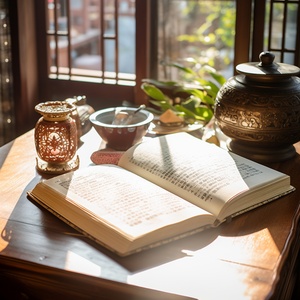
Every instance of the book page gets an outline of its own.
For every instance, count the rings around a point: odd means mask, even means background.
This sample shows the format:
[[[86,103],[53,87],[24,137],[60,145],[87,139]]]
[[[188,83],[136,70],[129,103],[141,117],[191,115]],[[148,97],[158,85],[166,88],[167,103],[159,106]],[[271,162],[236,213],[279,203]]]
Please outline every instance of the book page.
[[[185,133],[180,133],[159,137],[147,142],[141,143],[135,146],[125,153],[119,162],[119,165],[169,190],[217,216],[226,202],[231,200],[236,196],[247,191],[252,187],[263,184],[268,180],[273,180],[282,174],[280,173],[240,157],[236,156],[229,152],[216,146],[202,141]]]
[[[91,166],[85,170],[65,174],[46,181],[44,183],[67,197],[68,201],[78,206],[92,217],[101,219],[112,227],[116,227],[118,231],[134,237],[153,231],[161,227],[176,223],[191,217],[198,215],[210,215],[209,213],[171,193],[147,181],[140,177],[117,166],[107,165]]]

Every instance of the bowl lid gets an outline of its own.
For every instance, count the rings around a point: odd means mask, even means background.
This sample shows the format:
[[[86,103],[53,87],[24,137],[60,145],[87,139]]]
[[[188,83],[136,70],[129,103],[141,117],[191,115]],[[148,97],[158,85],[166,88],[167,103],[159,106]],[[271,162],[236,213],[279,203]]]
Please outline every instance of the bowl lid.
[[[268,77],[272,76],[272,78],[278,78],[294,76],[300,74],[300,69],[296,66],[288,64],[282,63],[274,63],[275,55],[272,53],[267,51],[263,52],[259,55],[260,62],[253,62],[245,63],[237,65],[236,69],[238,73],[243,74],[247,76],[255,77],[257,79],[264,77]]]

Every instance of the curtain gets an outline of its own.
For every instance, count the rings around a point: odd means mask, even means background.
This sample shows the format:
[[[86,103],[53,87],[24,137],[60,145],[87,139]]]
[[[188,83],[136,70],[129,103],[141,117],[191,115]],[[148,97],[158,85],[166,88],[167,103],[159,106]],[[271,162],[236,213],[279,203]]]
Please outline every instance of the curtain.
[[[0,146],[11,140],[15,137],[15,127],[14,112],[13,89],[12,65],[11,58],[12,58],[11,53],[10,25],[9,21],[8,2],[10,0],[0,0]]]

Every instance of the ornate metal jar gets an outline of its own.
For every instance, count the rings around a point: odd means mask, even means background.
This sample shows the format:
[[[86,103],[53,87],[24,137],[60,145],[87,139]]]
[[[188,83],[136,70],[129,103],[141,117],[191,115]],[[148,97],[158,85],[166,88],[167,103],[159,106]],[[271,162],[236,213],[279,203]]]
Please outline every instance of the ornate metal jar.
[[[218,94],[216,99],[215,116],[217,124],[225,135],[229,136],[228,147],[231,151],[254,160],[261,162],[269,162],[282,161],[293,157],[296,153],[293,144],[300,140],[300,78],[296,76],[300,73],[300,69],[292,65],[274,62],[275,55],[270,52],[262,52],[260,55],[260,62],[254,63],[246,63],[238,65],[236,69],[239,74],[231,78],[223,85]]]

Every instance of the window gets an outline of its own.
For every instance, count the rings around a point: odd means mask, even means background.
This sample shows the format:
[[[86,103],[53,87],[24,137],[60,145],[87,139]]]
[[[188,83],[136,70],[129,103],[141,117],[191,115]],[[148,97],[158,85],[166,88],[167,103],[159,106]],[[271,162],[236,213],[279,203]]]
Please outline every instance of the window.
[[[270,50],[276,54],[276,60],[300,66],[300,0],[130,0],[126,2],[122,0],[34,0],[27,1],[12,0],[0,2],[8,6],[10,23],[14,105],[11,105],[9,118],[3,117],[4,109],[8,109],[4,98],[0,99],[2,110],[2,118],[0,122],[11,122],[0,125],[8,134],[6,141],[13,138],[13,130],[18,135],[30,129],[35,123],[34,105],[39,101],[59,100],[76,95],[86,95],[89,103],[96,108],[119,105],[125,100],[141,104],[147,98],[140,88],[141,79],[148,78],[170,79],[174,74],[159,63],[163,60],[180,60],[186,55],[199,55],[200,62],[214,56],[216,65],[228,77],[234,73],[234,67],[239,63],[258,60],[259,53],[263,50]],[[122,68],[124,61],[121,57],[114,67],[107,68],[108,64],[99,54],[103,46],[100,38],[93,37],[85,47],[73,48],[69,42],[68,32],[74,27],[73,34],[79,31],[80,24],[85,24],[83,15],[69,14],[71,6],[75,10],[81,8],[89,18],[90,33],[97,31],[101,33],[99,27],[101,6],[110,7],[118,7],[118,14],[135,19],[128,35],[126,47],[131,46],[131,54],[135,59],[128,64],[132,70]],[[112,14],[103,17],[104,27],[110,29],[106,37],[110,38],[115,29],[120,28],[117,33],[123,35],[122,31],[129,28],[124,26],[118,27],[108,19]],[[58,44],[69,43],[67,55],[55,53],[56,50],[48,51],[47,46],[51,44],[54,50]],[[98,79],[91,80],[93,76],[88,76],[84,81],[82,75],[95,72],[94,67],[104,62],[106,75],[99,68]],[[228,49],[219,48],[224,29],[231,26],[226,35]],[[203,41],[199,40],[194,44],[189,41],[189,37],[196,37],[199,32],[203,35]],[[206,21],[212,21],[210,13],[217,14],[218,9],[221,15],[213,20],[213,26],[207,26]],[[110,79],[115,71],[118,77],[104,83],[105,76]],[[106,39],[110,43],[114,43],[112,48],[116,48],[115,39]],[[68,65],[63,65],[63,59],[71,63],[72,71]],[[82,76],[81,80],[75,80],[75,74]],[[88,53],[92,55],[87,61],[84,55]],[[127,9],[131,15],[123,14]],[[86,10],[88,2],[91,9]],[[56,3],[58,9],[52,10]],[[225,55],[215,56],[217,52]],[[126,82],[122,81],[126,74]],[[212,49],[211,45],[218,46]],[[60,30],[55,32],[55,27]],[[58,74],[59,69],[63,72]]]
[[[184,59],[190,58],[200,66],[204,64],[208,64],[224,74],[225,78],[233,75],[234,54],[236,14],[236,1],[213,0],[189,1],[163,0],[165,1],[158,1],[158,32],[157,77],[161,79],[175,79],[178,75],[176,70],[164,66],[160,61],[175,61],[183,64],[190,63]]]
[[[151,20],[158,20],[150,24],[151,51],[149,58],[152,68],[148,73],[142,74],[160,78],[172,75],[158,62],[170,60],[177,61],[190,56],[199,58],[199,63],[209,63],[227,74],[232,75],[235,16],[236,10],[234,1],[204,1],[152,0],[148,1],[136,0],[45,0],[46,5],[46,24],[45,33],[47,37],[47,74],[50,79],[87,81],[104,84],[125,85],[133,86],[139,81],[136,75],[136,66],[140,67],[145,61],[136,61],[136,27],[142,27],[139,23],[135,24],[135,17],[141,14],[142,9],[146,10]],[[138,39],[137,44],[143,42]],[[143,40],[147,45],[147,40]]]
[[[135,1],[131,0],[110,0],[100,1],[90,0],[86,1],[80,0],[61,0],[57,1],[51,0],[47,0],[48,6],[46,10],[47,23],[46,32],[47,37],[48,71],[49,77],[55,79],[88,80],[101,83],[131,85],[135,85]]]
[[[146,20],[143,16],[147,1],[121,0],[45,0],[41,1],[35,0],[37,38],[39,42],[38,54],[40,86],[40,98],[50,100],[59,100],[76,95],[86,95],[89,102],[96,108],[119,105],[124,100],[132,102],[140,92],[135,83],[144,75],[144,67],[137,66],[136,61],[146,61]],[[136,30],[136,21],[140,27]],[[139,40],[139,45],[136,44],[135,40]],[[139,14],[135,14],[138,8]]]
[[[265,47],[271,51],[276,55],[278,61],[279,61],[300,66],[299,32],[297,29],[300,25],[300,1],[280,1],[268,0],[266,3],[266,15],[265,38]]]
[[[299,35],[300,17],[299,0],[289,1],[285,0],[273,1],[275,0],[235,1],[220,0],[210,1],[206,0],[196,1],[165,0],[158,3],[158,43],[157,78],[170,79],[179,75],[173,74],[170,69],[159,65],[162,60],[180,61],[184,58],[191,57],[197,60],[199,64],[208,63],[219,71],[227,78],[233,75],[235,66],[240,62],[258,61],[260,52],[267,50],[272,51],[276,57],[276,61],[300,66],[300,57]]]
[[[234,73],[234,67],[239,63],[258,60],[259,53],[263,50],[270,50],[276,53],[276,60],[299,65],[299,18],[299,0],[293,0],[168,0],[88,0],[39,0],[28,1],[8,0],[12,19],[12,41],[14,68],[14,89],[16,101],[16,121],[21,132],[34,125],[28,123],[25,129],[23,119],[35,121],[33,112],[36,102],[51,100],[59,100],[76,95],[86,95],[89,103],[96,109],[103,107],[120,105],[124,99],[138,104],[148,100],[140,88],[142,78],[168,78],[172,74],[159,63],[166,59],[179,60],[186,55],[199,55],[205,59],[209,59],[211,53],[222,53],[226,55],[219,56],[217,68],[222,67],[227,77]],[[117,12],[121,16],[134,19],[134,29],[130,27],[131,32],[126,32],[127,37],[134,35],[135,44],[132,39],[126,47],[134,45],[129,52],[134,56],[134,62],[127,60],[129,69],[123,68],[124,59],[116,54],[116,48],[121,49],[119,41],[125,27],[120,25],[120,20],[112,20]],[[79,38],[78,33],[85,23],[86,19],[82,17],[83,13],[89,16],[89,33],[102,32],[105,36],[97,38],[91,36],[89,43],[81,47],[70,42],[71,36]],[[113,44],[114,53],[102,54],[105,42]],[[189,37],[196,37],[200,31],[204,40],[198,40],[194,46],[189,41]],[[57,50],[63,43],[68,45],[62,48],[68,53],[67,59]],[[109,54],[114,58],[114,65],[108,65]],[[208,19],[214,25],[205,28]],[[83,79],[89,73],[98,75]],[[110,6],[112,13],[105,12]],[[225,35],[229,35],[226,41],[222,40]],[[72,17],[70,13],[71,6],[74,11]],[[222,47],[212,49],[214,44]],[[219,13],[223,16],[214,18]],[[76,9],[81,14],[75,14]],[[222,48],[227,43],[228,48]],[[51,45],[51,51],[46,48]],[[87,59],[86,54],[92,55]],[[186,32],[180,31],[183,27]]]
[[[257,61],[260,51],[269,50],[274,52],[278,61],[299,65],[299,33],[296,29],[299,25],[299,0],[231,0],[78,0],[36,0],[38,39],[45,42],[39,52],[41,87],[43,98],[51,99],[67,97],[80,94],[84,94],[93,99],[93,106],[112,106],[118,104],[123,100],[143,102],[145,98],[139,87],[142,78],[149,77],[168,80],[177,75],[161,64],[161,61],[180,61],[187,57],[197,58],[200,64],[209,62],[227,77],[234,74],[235,65],[242,62]]]

